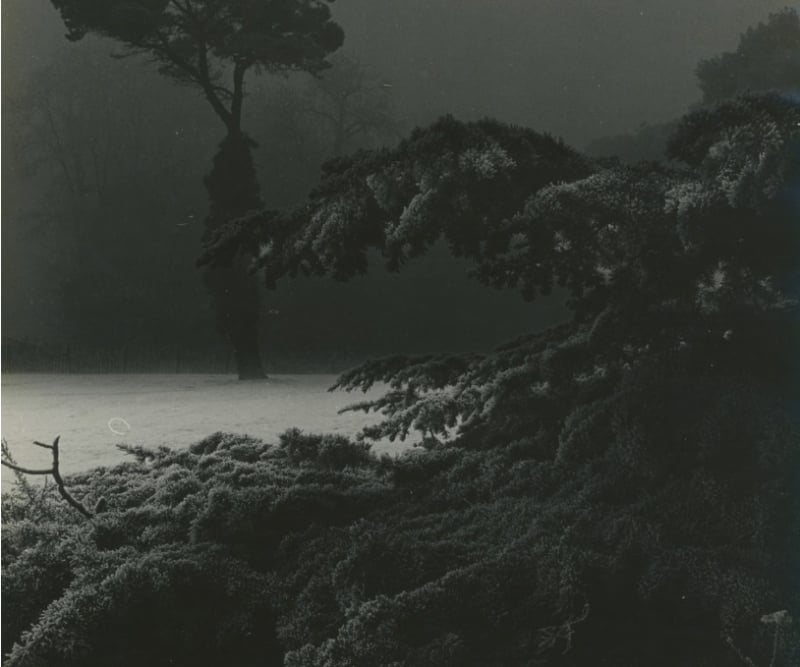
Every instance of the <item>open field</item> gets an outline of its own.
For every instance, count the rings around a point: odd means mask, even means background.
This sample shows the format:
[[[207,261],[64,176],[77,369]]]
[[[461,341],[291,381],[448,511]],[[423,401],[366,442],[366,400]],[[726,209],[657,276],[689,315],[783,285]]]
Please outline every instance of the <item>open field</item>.
[[[31,440],[49,441],[61,434],[63,472],[74,472],[92,467],[115,465],[126,456],[114,445],[125,443],[153,447],[161,446],[184,447],[216,431],[240,432],[271,441],[288,428],[295,426],[309,432],[328,432],[351,436],[376,417],[357,413],[336,414],[342,407],[362,399],[363,395],[326,391],[335,381],[334,375],[276,375],[263,382],[239,382],[231,375],[85,375],[3,374],[2,379],[2,433],[21,465],[36,466],[49,463],[48,452],[30,445]],[[376,446],[376,451],[397,450],[404,446],[387,443]],[[5,468],[2,479],[6,484],[14,478]]]

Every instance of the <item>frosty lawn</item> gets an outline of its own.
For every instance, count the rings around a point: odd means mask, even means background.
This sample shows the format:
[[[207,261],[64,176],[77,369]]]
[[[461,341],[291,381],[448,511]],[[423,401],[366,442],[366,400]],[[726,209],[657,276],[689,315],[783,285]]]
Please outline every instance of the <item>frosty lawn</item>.
[[[337,379],[332,375],[276,375],[265,381],[240,383],[233,376],[215,375],[77,375],[3,374],[2,379],[2,416],[3,436],[12,447],[20,463],[34,466],[49,463],[49,452],[29,445],[33,439],[48,442],[60,433],[62,445],[62,472],[70,473],[97,466],[109,466],[122,461],[126,456],[114,446],[122,442],[149,447],[185,447],[216,431],[246,433],[272,443],[284,430],[295,426],[309,432],[325,432],[351,436],[377,418],[359,413],[336,414],[341,408],[364,398],[362,393],[327,392]],[[376,451],[397,450],[404,445],[386,443],[375,447]],[[12,481],[14,475],[4,468],[1,476],[4,485]],[[380,394],[379,387],[366,396]]]

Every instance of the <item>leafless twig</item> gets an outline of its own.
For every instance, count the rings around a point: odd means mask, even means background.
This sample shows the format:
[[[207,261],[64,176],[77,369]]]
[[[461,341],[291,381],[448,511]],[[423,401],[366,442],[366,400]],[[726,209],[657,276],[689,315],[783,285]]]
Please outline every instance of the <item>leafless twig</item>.
[[[743,662],[750,667],[757,667],[757,665],[738,648],[735,644],[733,640],[730,636],[725,636],[725,641]]]
[[[761,624],[774,626],[772,652],[769,667],[775,667],[778,656],[778,651],[780,643],[781,628],[792,625],[792,619],[787,610],[782,610],[761,616]],[[756,663],[744,654],[735,644],[731,636],[724,636],[724,640],[744,663],[750,667],[757,667]]]
[[[70,505],[79,512],[86,518],[90,518],[94,515],[87,509],[67,491],[65,484],[60,472],[59,463],[59,444],[60,436],[56,436],[52,444],[47,444],[36,441],[32,444],[52,451],[52,464],[50,468],[46,469],[31,469],[20,466],[15,463],[5,442],[2,451],[3,456],[0,462],[4,466],[21,475],[52,475],[57,487],[59,493],[66,501]]]
[[[586,603],[579,614],[572,616],[560,624],[541,628],[537,631],[539,648],[541,650],[549,650],[555,647],[559,641],[563,641],[565,646],[563,654],[568,653],[572,646],[572,642],[575,631],[574,626],[586,620],[590,611],[590,605]]]

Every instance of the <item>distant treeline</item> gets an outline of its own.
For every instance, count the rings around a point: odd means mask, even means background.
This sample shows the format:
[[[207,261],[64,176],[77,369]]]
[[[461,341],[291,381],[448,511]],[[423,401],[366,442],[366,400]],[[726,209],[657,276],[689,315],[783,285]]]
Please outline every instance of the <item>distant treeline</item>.
[[[80,345],[56,345],[30,339],[2,339],[0,367],[4,373],[194,373],[235,374],[236,370],[232,351],[224,345],[136,344],[100,347]],[[344,352],[313,359],[282,353],[279,358],[272,358],[266,349],[265,356],[267,371],[273,373],[337,373],[361,362],[362,358]]]

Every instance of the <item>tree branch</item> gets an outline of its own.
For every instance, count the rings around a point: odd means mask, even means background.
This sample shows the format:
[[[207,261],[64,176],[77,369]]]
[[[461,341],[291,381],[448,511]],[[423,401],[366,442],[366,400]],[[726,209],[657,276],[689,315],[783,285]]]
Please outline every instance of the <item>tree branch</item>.
[[[336,116],[328,112],[315,107],[311,105],[306,105],[301,108],[301,112],[313,114],[321,117],[334,123],[336,122]]]
[[[230,131],[238,129],[234,109],[236,102],[236,87],[234,87],[231,111],[222,103],[216,93],[216,86],[212,83],[208,61],[207,47],[205,43],[201,41],[198,45],[198,82],[211,106]]]
[[[52,450],[54,445],[42,443],[34,440],[33,444],[40,447]]]
[[[724,640],[744,663],[750,667],[757,667],[757,665],[738,648],[735,644],[731,636],[725,636]]]
[[[56,436],[51,446],[37,441],[32,444],[48,449],[52,451],[52,466],[48,469],[30,469],[19,466],[12,462],[9,452],[4,443],[3,452],[3,456],[0,462],[2,465],[18,473],[32,475],[52,475],[57,485],[58,492],[67,503],[82,514],[85,518],[92,518],[93,514],[87,509],[67,491],[65,483],[60,473],[59,448],[60,436]]]
[[[231,128],[232,114],[219,98],[218,92],[222,92],[227,97],[233,97],[233,93],[223,87],[213,84],[211,77],[208,62],[206,45],[201,41],[198,46],[198,63],[196,67],[183,58],[172,48],[166,35],[160,34],[158,38],[158,44],[154,46],[154,50],[161,52],[166,60],[185,72],[201,89],[215,112],[229,130]]]
[[[52,473],[52,469],[37,469],[39,470],[25,468],[11,463],[4,460],[0,462],[4,466],[10,469],[24,474],[37,475],[48,475]]]
[[[233,95],[231,103],[231,117],[237,131],[240,129],[244,94],[244,77],[249,65],[246,59],[241,59],[237,58],[234,66],[233,79]]]

